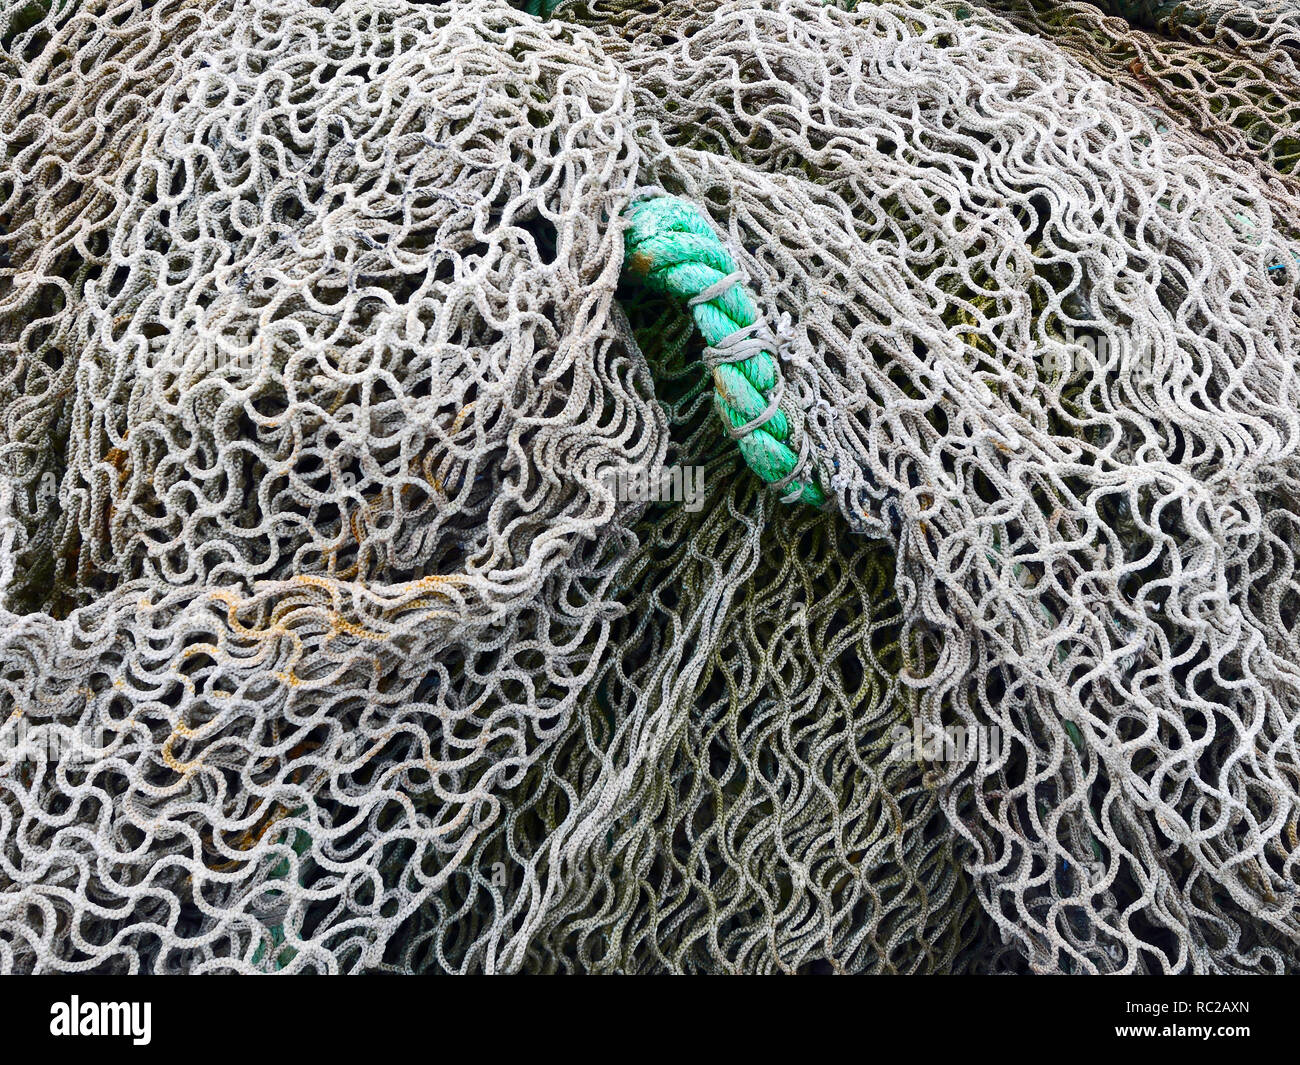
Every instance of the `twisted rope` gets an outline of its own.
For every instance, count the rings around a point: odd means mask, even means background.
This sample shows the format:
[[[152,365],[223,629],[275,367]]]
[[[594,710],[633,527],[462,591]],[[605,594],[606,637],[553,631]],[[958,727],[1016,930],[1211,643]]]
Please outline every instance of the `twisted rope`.
[[[826,495],[812,477],[800,476],[807,454],[790,447],[790,424],[780,405],[783,385],[774,353],[777,346],[744,282],[745,276],[703,215],[692,205],[674,197],[662,196],[635,203],[623,213],[630,223],[625,235],[625,270],[653,291],[683,299],[707,345],[704,356],[713,376],[715,406],[748,465],[766,482],[783,491],[783,502],[825,503]]]

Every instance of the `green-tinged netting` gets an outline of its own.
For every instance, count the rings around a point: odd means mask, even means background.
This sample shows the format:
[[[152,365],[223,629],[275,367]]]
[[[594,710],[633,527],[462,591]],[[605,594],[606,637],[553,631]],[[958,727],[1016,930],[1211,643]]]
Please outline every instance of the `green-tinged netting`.
[[[1093,5],[1026,0],[822,4],[816,0],[519,0],[0,0],[0,971],[1300,972],[1300,38],[1290,5],[1229,0]]]

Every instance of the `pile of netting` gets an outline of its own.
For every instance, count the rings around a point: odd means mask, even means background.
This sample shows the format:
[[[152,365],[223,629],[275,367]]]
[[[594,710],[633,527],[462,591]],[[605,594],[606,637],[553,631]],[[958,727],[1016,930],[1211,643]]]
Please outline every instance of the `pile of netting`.
[[[1059,4],[1036,0],[825,5],[814,0],[572,0],[532,13],[495,0],[9,0],[0,6],[0,971],[1300,972],[1300,45],[1295,14],[1265,3]],[[630,239],[636,213],[666,195],[696,224]],[[726,376],[759,350],[775,369],[748,410]],[[668,280],[688,244],[713,273],[690,300]],[[701,337],[694,324],[741,304],[754,310],[733,338]],[[621,490],[697,469],[693,499]],[[794,465],[776,479],[753,443],[772,427]]]

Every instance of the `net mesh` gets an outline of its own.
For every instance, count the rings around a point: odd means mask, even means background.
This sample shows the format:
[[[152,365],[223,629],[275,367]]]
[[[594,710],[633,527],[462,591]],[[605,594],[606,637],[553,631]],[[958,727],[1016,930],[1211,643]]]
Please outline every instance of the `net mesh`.
[[[1296,621],[1298,285],[1293,15],[1268,5],[1119,11],[1145,30],[1075,3],[888,3],[847,10],[806,0],[564,0],[545,21],[500,3],[38,0],[0,12],[0,411],[1,720],[8,738],[0,790],[0,968],[19,971],[1279,971],[1297,968],[1300,804]],[[624,279],[621,212],[650,189],[680,196],[707,212],[781,341],[782,407],[832,505],[785,507],[748,470],[718,424],[685,313]],[[703,467],[698,506],[622,498],[606,473]],[[947,758],[903,741],[936,730],[1004,740],[979,758]]]
[[[1241,2],[1226,5],[1188,2],[1164,5],[1167,10],[1124,2],[1103,5],[1107,11],[1131,17],[1151,32],[1142,32],[1120,19],[1105,16],[1090,4],[1046,2],[1042,0],[989,0],[981,5],[1000,14],[1023,30],[1046,37],[1093,73],[1123,86],[1130,94],[1159,109],[1165,122],[1180,124],[1208,138],[1224,154],[1258,175],[1266,190],[1279,185],[1294,196],[1300,174],[1300,27],[1291,5]]]

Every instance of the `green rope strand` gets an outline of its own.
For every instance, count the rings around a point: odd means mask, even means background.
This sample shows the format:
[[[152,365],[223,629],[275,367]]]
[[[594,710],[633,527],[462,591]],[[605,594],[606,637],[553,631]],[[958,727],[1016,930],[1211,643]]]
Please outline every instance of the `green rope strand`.
[[[625,270],[652,290],[685,300],[706,343],[720,353],[733,344],[739,356],[758,345],[743,342],[762,327],[759,309],[744,284],[735,279],[737,264],[697,207],[674,197],[664,196],[634,203],[624,214],[630,224],[625,235]],[[746,462],[765,482],[782,487],[784,501],[822,505],[827,499],[816,481],[794,478],[801,457],[789,446],[790,428],[786,414],[773,404],[771,393],[780,379],[773,351],[763,349],[733,361],[718,362],[712,369],[715,405],[725,425],[730,429]]]

